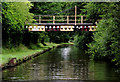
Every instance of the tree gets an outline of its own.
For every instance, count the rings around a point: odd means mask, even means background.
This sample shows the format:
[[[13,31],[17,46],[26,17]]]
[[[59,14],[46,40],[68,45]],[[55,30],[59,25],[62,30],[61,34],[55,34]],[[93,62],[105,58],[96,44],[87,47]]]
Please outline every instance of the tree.
[[[119,7],[120,3],[115,3],[116,2],[112,3],[104,4],[102,2],[101,7],[104,8],[104,12],[100,11],[102,12],[101,18],[102,16],[102,20],[101,20],[98,25],[97,32],[94,33],[93,35],[94,35],[93,39],[95,40],[87,46],[91,49],[89,49],[89,53],[93,55],[91,55],[92,57],[93,58],[99,58],[103,57],[102,58],[106,57],[111,60],[115,62],[117,64],[115,65],[120,65],[120,53],[119,55],[120,51],[120,35],[119,37],[120,29],[120,24],[119,26],[120,21],[119,18],[120,20],[119,14],[120,16],[120,10],[119,12],[120,6]]]
[[[29,12],[30,7],[31,9],[32,4],[29,2],[3,2],[2,5],[2,23],[3,29],[2,27],[3,32],[2,30],[3,34],[3,45],[5,45],[9,47],[20,45],[18,44],[22,42],[22,35],[24,31],[23,32],[25,24],[25,23],[30,22],[32,22],[33,14]]]
[[[83,31],[79,32],[75,35],[74,40],[75,46],[76,46],[82,49],[87,49],[87,45],[86,44],[90,43],[92,40],[92,32],[86,31]]]

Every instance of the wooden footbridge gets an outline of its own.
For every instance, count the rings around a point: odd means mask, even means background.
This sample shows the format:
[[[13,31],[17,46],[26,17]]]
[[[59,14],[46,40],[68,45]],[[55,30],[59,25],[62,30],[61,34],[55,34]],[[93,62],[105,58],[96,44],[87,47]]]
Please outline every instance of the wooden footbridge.
[[[34,18],[36,20],[35,22],[37,23],[29,23],[26,25],[26,29],[27,27],[29,31],[96,31],[96,27],[98,26],[94,25],[92,24],[94,23],[85,23],[87,22],[85,18],[85,16],[83,16],[77,15],[77,8],[75,5],[75,15],[55,15],[57,16],[53,15],[35,15]]]

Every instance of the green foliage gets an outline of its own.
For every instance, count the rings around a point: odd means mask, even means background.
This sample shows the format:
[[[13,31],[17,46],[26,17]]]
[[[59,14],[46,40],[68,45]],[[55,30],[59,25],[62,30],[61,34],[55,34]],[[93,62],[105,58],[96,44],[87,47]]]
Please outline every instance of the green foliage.
[[[29,47],[29,49],[36,50],[44,46],[43,44],[33,44],[31,43]]]
[[[32,18],[33,14],[31,13],[29,13],[29,9],[31,8],[32,4],[29,3],[31,2],[15,2],[7,3],[9,2],[4,2],[3,4],[2,2],[3,10],[2,8],[3,20],[2,18],[3,22],[3,26],[4,30],[10,31],[11,30],[21,30],[19,31],[23,30],[25,23],[26,22],[27,23],[28,22],[32,22]]]
[[[32,22],[33,22],[33,14],[37,15],[38,14],[45,15],[50,14],[54,14],[56,13],[57,15],[66,14],[67,12],[67,15],[72,14],[70,15],[74,14],[74,6],[78,3],[66,2],[56,3],[44,2],[32,3],[32,4],[29,2],[4,2],[2,3],[3,7],[2,9],[3,19],[2,17],[3,24],[2,22],[3,28],[3,47],[10,48],[19,46],[21,43],[24,44],[26,45],[24,46],[30,46],[32,44],[34,45],[38,43],[42,43],[43,45],[47,45],[43,42],[49,42],[47,41],[59,43],[64,42],[68,42],[70,40],[73,33],[63,32],[34,32],[30,32],[26,29],[25,28],[25,23]],[[71,8],[73,8],[72,10],[68,10]]]
[[[29,48],[25,46],[22,44],[21,44],[18,46],[14,48],[13,46],[12,49],[4,48],[2,48],[2,58],[1,56],[2,62],[0,60],[1,65],[2,64],[8,63],[9,59],[10,58],[14,58],[21,59],[25,57],[26,56],[28,56],[34,54],[38,52],[40,52],[46,49],[51,48],[54,46],[61,45],[59,44],[51,43],[47,44],[46,42],[47,46],[43,46],[42,44],[33,45],[35,44],[30,45],[30,47]]]
[[[91,3],[86,3],[88,4],[84,6],[84,9],[82,9],[82,13],[88,18],[86,19],[92,19],[93,24],[94,23],[99,19],[103,18],[104,19],[111,17],[113,17],[113,13],[115,15],[116,14],[117,17],[117,14],[114,12],[116,12],[120,11],[116,8],[120,7],[119,6],[118,7],[119,3],[111,2],[112,3],[106,2],[97,2],[99,3],[93,2],[89,2]],[[117,9],[118,11],[115,10]]]
[[[60,3],[54,2],[36,2],[38,3],[34,2],[33,4],[34,6],[31,10],[30,12],[34,13],[35,15],[39,14],[37,15],[48,15],[55,14],[59,15],[64,14],[73,14],[72,10],[68,11],[64,11],[70,9],[72,7],[74,7],[75,3],[71,2],[58,2]],[[63,11],[65,12],[62,12]]]
[[[58,43],[67,42],[73,38],[75,34],[74,32],[70,32],[58,31],[60,32],[56,31],[54,32],[47,32],[50,39],[50,42]]]
[[[0,18],[0,23],[2,23],[2,15],[1,17],[2,11],[0,11]],[[2,9],[2,3],[0,1],[0,10]]]
[[[20,43],[22,43],[24,33],[25,29],[24,30],[25,23],[30,22],[32,22],[33,14],[29,12],[30,7],[31,9],[32,4],[29,2],[3,2],[2,5],[2,29],[3,37],[2,41],[3,39],[2,43],[3,41],[3,46],[10,48],[20,45]]]
[[[119,10],[120,8],[119,3],[107,3],[109,4],[105,4],[101,7],[104,8],[104,12],[101,11],[102,13],[101,17],[103,18],[99,23],[97,26],[98,26],[97,30],[98,31],[93,34],[95,36],[93,37],[94,41],[92,43],[88,44],[89,49],[89,53],[93,55],[90,56],[94,59],[95,58],[102,58],[106,57],[112,61],[116,63],[116,65],[120,65],[120,39],[119,32],[120,34],[120,30],[119,26],[120,28],[119,22],[120,24],[119,16],[120,12]]]
[[[92,40],[92,32],[86,31],[82,31],[84,32],[78,32],[74,38],[75,47],[76,46],[81,48],[82,49],[86,49],[84,48],[88,49],[87,48],[86,44],[90,43]]]
[[[102,4],[98,3],[93,2],[95,3],[91,2],[90,3],[86,3],[88,4],[84,6],[84,9],[82,9],[82,13],[88,18],[86,19],[92,19],[92,22],[95,23],[95,22],[99,17],[100,13],[101,15],[100,9],[101,11],[101,5]]]

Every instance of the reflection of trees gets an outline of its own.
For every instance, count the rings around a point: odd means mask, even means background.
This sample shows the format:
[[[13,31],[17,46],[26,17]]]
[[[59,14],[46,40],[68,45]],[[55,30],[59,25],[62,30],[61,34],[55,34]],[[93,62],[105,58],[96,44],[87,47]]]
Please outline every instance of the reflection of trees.
[[[87,80],[88,78],[88,56],[86,55],[85,54],[82,49],[81,51],[80,49],[76,47],[72,47],[71,54],[70,52],[70,57],[69,61],[71,62],[74,69],[73,70],[74,75],[72,76],[76,76],[78,79],[83,80]]]
[[[82,58],[78,55],[80,55],[79,52],[75,52],[77,51],[76,49],[74,53],[74,50],[72,46],[72,50],[68,53],[70,54],[67,54],[68,60],[64,60],[63,54],[61,57],[63,58],[59,60],[62,62],[58,62],[54,61],[54,63],[50,64],[48,68],[50,69],[48,69],[49,71],[48,75],[49,74],[48,78],[49,76],[49,79],[74,79],[87,80],[88,78],[88,71],[87,67],[88,69],[88,64],[86,60],[83,59],[82,61]],[[53,57],[51,61],[53,62],[53,59],[57,58],[54,56]],[[66,47],[65,49],[67,49]],[[73,49],[73,53],[72,51]],[[59,55],[61,55],[60,53]],[[71,61],[68,61],[69,60]]]
[[[88,72],[87,68],[88,66],[87,61],[85,61],[84,57],[82,57],[77,49],[78,48],[68,47],[69,48],[65,47],[67,48],[62,48],[64,51],[64,49],[67,50],[67,49],[71,51],[68,51],[67,55],[67,59],[68,60],[64,59],[64,55],[62,55],[63,53],[61,52],[61,48],[56,49],[46,53],[45,54],[38,57],[34,59],[33,60],[29,67],[30,68],[24,71],[24,69],[20,72],[19,70],[20,75],[22,71],[23,72],[27,73],[25,72],[27,71],[29,72],[27,72],[29,76],[25,76],[29,78],[29,79],[36,80],[55,79],[77,79],[84,80],[88,79]],[[25,67],[28,65],[24,65]],[[25,75],[27,74],[23,74]]]
[[[14,68],[12,68],[6,71],[3,71],[3,78],[10,79],[20,79],[29,80],[27,79],[34,80],[45,80],[60,79],[64,80],[65,79],[71,79],[88,80],[101,80],[115,79],[119,79],[115,76],[116,74],[110,69],[108,72],[108,68],[106,63],[104,62],[99,62],[89,61],[86,54],[80,50],[74,47],[69,47],[68,48],[68,49],[71,48],[71,49],[67,55],[67,59],[66,61],[61,53],[61,48],[58,48],[44,54],[39,56],[34,59],[22,64],[21,65]],[[112,75],[112,78],[109,76]],[[67,47],[66,47],[65,49],[67,49]],[[64,51],[64,47],[63,49]],[[110,71],[112,72],[109,72]]]
[[[91,80],[109,80],[113,79],[114,77],[113,76],[117,74],[111,73],[110,72],[114,72],[110,70],[112,69],[108,68],[107,67],[107,63],[100,61],[101,62],[96,61],[92,61],[92,59],[89,63],[89,67],[88,65],[89,69],[88,67],[89,71],[89,77],[87,77]],[[116,76],[115,79],[117,79]],[[108,72],[106,72],[107,70]],[[112,78],[111,77],[112,74]],[[108,70],[109,70],[110,71],[108,71]],[[108,74],[107,75],[107,73],[108,73]]]
[[[10,68],[2,71],[2,77],[4,81],[4,79],[9,80],[15,80],[22,79],[20,80],[25,79],[29,79],[30,71],[31,70],[27,70],[32,66],[30,66],[30,62],[29,61],[27,62],[22,64],[16,67]]]
[[[91,61],[90,60],[89,64],[88,68],[89,66],[88,70],[89,76],[87,77],[91,80],[94,80],[95,78],[94,69],[95,65],[94,67],[94,63],[95,62]]]

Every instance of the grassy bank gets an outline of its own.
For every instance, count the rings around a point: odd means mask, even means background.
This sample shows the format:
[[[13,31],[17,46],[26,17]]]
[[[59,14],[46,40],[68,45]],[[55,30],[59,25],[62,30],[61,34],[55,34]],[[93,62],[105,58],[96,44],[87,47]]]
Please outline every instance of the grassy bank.
[[[18,46],[20,47],[9,49],[2,49],[2,61],[0,63],[4,64],[8,62],[9,60],[9,58],[15,58],[20,59],[26,56],[37,53],[38,52],[40,52],[46,49],[51,48],[54,46],[60,45],[63,44],[74,44],[72,43],[63,43],[59,44],[51,43],[46,43],[46,46],[42,45],[43,44],[33,45],[31,43],[31,46],[29,48],[23,45]]]
[[[20,46],[16,48],[9,49],[5,48],[7,49],[2,49],[2,62],[0,63],[4,64],[8,62],[9,60],[9,58],[15,58],[20,59],[24,57],[29,55],[34,54],[37,52],[43,51],[44,50],[48,48],[50,48],[54,46],[60,45],[61,44],[49,43],[45,43],[48,45],[44,46],[41,44],[35,45],[31,45],[29,48],[23,45],[20,45]]]

